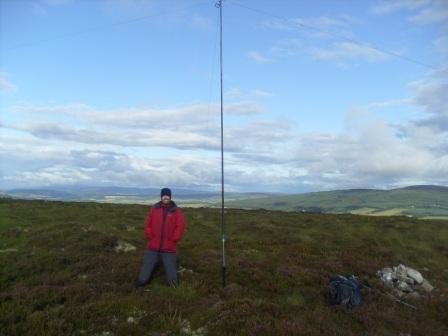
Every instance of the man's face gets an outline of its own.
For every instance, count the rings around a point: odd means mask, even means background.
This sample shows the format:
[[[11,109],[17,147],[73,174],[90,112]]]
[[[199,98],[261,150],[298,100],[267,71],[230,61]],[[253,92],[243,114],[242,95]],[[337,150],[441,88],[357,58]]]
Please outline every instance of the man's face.
[[[171,197],[166,195],[162,196],[162,200],[161,198],[163,204],[169,204],[171,201]]]

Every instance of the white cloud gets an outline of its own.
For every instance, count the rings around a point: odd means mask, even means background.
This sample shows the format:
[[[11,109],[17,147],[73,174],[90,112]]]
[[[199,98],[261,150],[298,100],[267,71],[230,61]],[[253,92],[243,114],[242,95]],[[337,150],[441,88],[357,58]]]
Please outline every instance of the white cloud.
[[[4,185],[32,185],[58,183],[110,183],[122,185],[154,185],[167,184],[179,186],[205,186],[210,188],[219,184],[219,160],[220,140],[218,122],[211,131],[205,124],[195,127],[196,122],[203,123],[206,119],[202,114],[206,112],[206,105],[198,104],[172,109],[142,109],[127,109],[108,111],[100,111],[83,104],[63,106],[37,106],[21,105],[12,110],[19,116],[25,117],[23,121],[3,126],[0,160],[9,164],[3,173],[4,177],[0,182]],[[285,148],[285,142],[290,140],[291,123],[285,120],[260,120],[261,107],[252,102],[241,102],[227,105],[225,111],[228,124],[225,129],[225,143],[228,189],[238,188],[240,172],[253,165],[254,160],[242,159],[244,153],[268,156],[278,147]],[[274,176],[275,164],[270,162],[271,169],[264,167],[266,179]],[[85,121],[82,126],[78,123],[67,123],[68,117]],[[137,124],[138,120],[143,120],[144,126]],[[241,155],[235,164],[235,154]],[[159,153],[155,158],[152,153]]]
[[[270,97],[274,95],[270,92],[262,90],[252,90],[248,93],[251,95],[257,97]]]
[[[448,18],[448,4],[446,0],[397,0],[393,1],[383,1],[371,8],[371,10],[374,14],[383,15],[391,14],[403,10],[410,12],[414,12],[414,14],[408,17],[408,20],[414,23],[421,24],[433,24],[446,22]]]
[[[194,28],[195,27],[202,29],[209,29],[212,27],[212,23],[210,19],[201,15],[197,14],[193,14],[191,18],[191,24]]]
[[[0,93],[7,94],[7,93],[11,93],[17,91],[17,89],[16,85],[15,85],[9,81],[5,73],[0,73]]]
[[[409,20],[416,23],[425,24],[429,24],[442,22],[446,22],[448,19],[448,7],[444,8],[426,8],[416,15],[409,18]]]
[[[408,98],[405,98],[401,99],[395,99],[384,101],[380,101],[372,103],[367,105],[366,108],[370,109],[373,108],[378,108],[391,107],[398,106],[409,105],[413,103],[413,100]]]
[[[347,113],[346,128],[339,133],[303,133],[289,120],[282,119],[272,120],[262,107],[249,100],[227,105],[225,136],[226,183],[228,190],[254,190],[289,191],[373,187],[390,187],[403,185],[413,180],[423,183],[448,184],[448,109],[446,72],[440,70],[409,84],[409,97],[371,103]],[[8,138],[3,131],[0,143],[0,161],[8,163],[3,170],[0,183],[21,185],[60,183],[97,183],[136,186],[156,186],[164,184],[180,187],[203,186],[217,189],[220,181],[219,147],[219,104],[202,104],[198,103],[174,108],[128,108],[109,110],[101,110],[82,104],[51,106],[18,106],[12,110],[22,121],[4,126],[12,135]],[[371,113],[371,109],[404,107],[420,112],[401,124],[390,124]],[[70,117],[80,122],[69,123]],[[205,117],[212,110],[213,118]]]
[[[353,33],[348,29],[350,26],[362,24],[360,20],[349,15],[344,14],[332,17],[325,16],[302,18],[280,19],[276,19],[264,22],[263,25],[272,29],[279,30],[293,30],[304,34],[311,37],[330,37],[335,34],[346,38],[353,37]]]
[[[309,134],[302,137],[294,155],[297,160],[297,164],[304,166],[308,173],[306,177],[307,183],[311,184],[320,189],[358,188],[363,187],[387,187],[401,184],[405,180],[413,178],[423,181],[444,184],[448,183],[448,155],[439,153],[430,149],[427,145],[431,145],[434,137],[425,139],[425,145],[420,142],[423,138],[417,139],[412,137],[404,138],[396,137],[396,128],[376,119],[365,120],[365,114],[361,119],[353,123],[360,126],[351,134]]]
[[[255,51],[251,51],[246,54],[247,57],[252,60],[259,64],[269,63],[273,62],[273,59],[270,58],[265,56],[260,53]]]
[[[31,106],[23,105],[10,109],[20,115],[27,116],[24,121],[2,126],[5,128],[30,134],[39,139],[96,145],[105,145],[134,148],[140,147],[147,148],[171,148],[183,150],[202,150],[215,151],[220,150],[220,131],[219,104],[196,104],[170,109],[159,109],[133,108],[107,111],[101,111],[81,104],[62,106]],[[224,111],[226,122],[226,151],[235,152],[250,150],[256,146],[262,145],[266,148],[277,142],[280,133],[284,131],[285,125],[279,122],[259,119],[259,116],[265,112],[258,104],[248,101],[243,101],[224,105]],[[46,122],[37,121],[42,119],[45,114]],[[251,120],[256,116],[258,120]],[[66,120],[70,116],[70,122]]]
[[[198,185],[204,187],[217,185],[219,181],[219,165],[218,158],[210,158],[188,155],[178,155],[161,159],[156,159],[149,157],[143,158],[112,151],[100,151],[84,149],[82,150],[71,150],[63,152],[54,152],[52,161],[41,160],[40,167],[32,170],[26,167],[3,175],[0,179],[0,184],[14,183],[20,186],[63,184],[77,184],[81,183],[98,185],[99,184],[142,187],[165,185],[186,186]],[[34,151],[29,155],[34,156]],[[39,161],[38,157],[33,158]]]
[[[424,111],[429,115],[444,115],[448,116],[448,97],[445,92],[448,92],[448,78],[437,80],[431,77],[431,78],[421,80],[412,82],[408,84],[408,86],[413,94],[413,98],[412,100],[413,104],[423,107]]]
[[[396,0],[392,1],[382,1],[377,4],[370,9],[375,14],[381,15],[390,14],[402,10],[414,10],[422,7],[431,3],[431,0]]]
[[[54,105],[48,106],[44,106],[25,104],[21,104],[11,108],[13,112],[30,114],[33,117],[37,117],[39,118],[44,116],[59,115],[63,115],[80,116],[84,117],[90,115],[100,112],[87,105],[83,104]]]
[[[304,54],[304,49],[308,48],[309,45],[304,43],[305,42],[301,40],[296,38],[285,38],[278,41],[275,45],[270,48],[269,52],[274,58],[278,58],[293,57]]]
[[[440,36],[433,41],[433,43],[436,49],[437,50],[441,53],[447,55],[448,55],[448,35],[442,35],[444,36]]]
[[[236,88],[231,88],[226,92],[224,93],[226,97],[233,99],[237,99],[238,98],[242,99],[244,97],[271,97],[273,93],[264,90],[254,89],[247,92],[243,92],[238,88],[234,87]],[[247,101],[246,104],[248,103]],[[256,109],[259,110],[261,109]]]
[[[203,124],[207,124],[213,118],[212,116],[218,117],[220,108],[219,104],[215,103],[207,104],[202,103],[196,104],[186,105],[174,108],[131,108],[108,110],[99,110],[84,104],[79,104],[48,106],[21,105],[15,106],[12,110],[19,113],[37,114],[54,115],[67,115],[98,124],[120,127],[153,128],[169,127],[174,128],[192,125],[199,127]],[[263,108],[255,102],[247,101],[241,101],[225,105],[225,114],[233,116],[249,116],[264,113]]]
[[[228,189],[241,190],[307,190],[394,186],[402,184],[406,181],[416,180],[428,183],[447,184],[448,168],[448,138],[445,134],[411,122],[399,125],[391,125],[371,115],[366,108],[362,112],[350,113],[347,118],[349,132],[337,134],[329,133],[298,133],[290,121],[256,120],[249,124],[228,127],[225,134],[226,158],[226,182]],[[112,133],[81,134],[85,139],[102,140],[98,143],[66,142],[61,137],[79,136],[75,130],[64,130],[60,134],[57,129],[55,141],[50,141],[40,137],[35,140],[21,144],[20,138],[3,139],[0,148],[0,158],[4,162],[22,162],[19,169],[9,170],[4,176],[2,183],[27,183],[31,184],[62,183],[98,183],[137,186],[155,186],[163,184],[188,187],[194,186],[218,187],[220,174],[219,155],[209,155],[188,150],[182,154],[167,155],[155,158],[151,153],[136,155],[124,152],[119,148],[107,150],[101,136],[107,136],[110,141],[131,141],[131,137],[119,140],[122,135]],[[163,130],[152,138],[140,139],[141,133],[135,134],[134,141],[158,141],[172,146],[171,140],[185,147],[189,140],[182,133],[165,135]],[[231,146],[238,150],[232,153]]]
[[[229,190],[308,190],[396,186],[412,180],[428,183],[447,184],[448,168],[448,138],[446,133],[414,121],[398,125],[388,124],[370,114],[369,109],[413,104],[425,110],[424,115],[433,115],[446,103],[442,99],[432,103],[431,97],[438,95],[440,88],[425,82],[413,82],[410,87],[413,98],[371,104],[366,108],[347,114],[348,132],[339,134],[329,133],[299,133],[289,120],[254,120],[249,123],[229,126],[225,129],[226,171],[226,180]],[[20,169],[10,170],[4,176],[2,183],[77,183],[82,182],[141,186],[160,185],[217,187],[219,183],[219,155],[208,156],[191,150],[212,149],[216,154],[220,147],[218,137],[199,136],[195,133],[186,133],[181,130],[152,129],[147,132],[140,129],[133,129],[128,133],[123,133],[125,129],[103,131],[95,125],[91,130],[54,124],[27,124],[20,128],[39,137],[33,142],[20,144],[20,139],[6,139],[0,147],[0,158],[6,162],[23,162]],[[184,155],[176,154],[158,158],[151,157],[150,151],[137,155],[123,152],[124,148],[137,148],[134,146],[156,146],[184,149]],[[60,106],[60,110],[73,114],[73,108]],[[90,113],[92,109],[84,106],[83,110]],[[50,109],[54,114],[58,109]]]
[[[224,93],[226,97],[227,96],[232,98],[236,98],[241,96],[241,90],[238,88],[230,88],[229,90]]]
[[[261,154],[274,152],[277,147],[290,142],[293,137],[291,133],[292,127],[292,123],[287,121],[258,120],[253,122],[241,125],[229,127],[225,130],[226,143],[228,147],[240,149],[234,152],[252,153],[256,152]]]
[[[285,130],[282,137],[280,131],[277,139],[280,144],[283,137],[285,147],[276,146],[263,152],[256,151],[236,154],[233,157],[238,159],[259,162],[255,167],[262,166],[271,171],[294,169],[288,180],[292,188],[310,187],[314,190],[371,187],[381,188],[402,186],[414,183],[448,185],[448,118],[442,122],[447,110],[447,101],[443,92],[448,92],[443,81],[444,77],[439,71],[437,75],[431,74],[428,78],[408,84],[411,97],[379,102],[374,102],[365,107],[349,111],[346,120],[347,125],[345,133],[296,133],[296,129]],[[370,109],[399,107],[404,105],[408,108],[413,106],[423,112],[420,117],[396,125],[387,123],[370,112]],[[253,179],[250,174],[255,173],[264,176],[262,171],[251,169],[240,173],[242,178]],[[286,174],[280,174],[272,180],[279,185],[286,185]]]
[[[387,55],[382,52],[367,45],[362,45],[350,42],[337,42],[326,48],[322,48],[316,47],[308,49],[310,54],[314,59],[323,60],[335,60],[339,61],[356,60],[360,60],[370,62],[374,62],[383,61],[387,59]]]
[[[264,23],[265,25],[273,29],[288,30],[294,30],[299,36],[299,38],[294,37],[281,39],[274,46],[270,48],[270,53],[274,58],[295,57],[303,55],[321,59],[332,60],[341,59],[344,55],[345,61],[349,60],[353,61],[353,57],[347,59],[347,55],[353,55],[354,51],[343,50],[334,50],[335,46],[339,44],[339,49],[344,47],[344,43],[339,42],[332,45],[328,44],[332,41],[337,41],[356,38],[351,29],[352,26],[363,24],[360,20],[346,14],[342,14],[331,17],[325,16],[318,17],[296,18],[285,20],[272,20]],[[359,49],[365,47],[352,42],[349,43],[354,46],[350,48],[354,50],[357,45]],[[343,67],[348,66],[338,61],[338,66]]]
[[[27,132],[38,138],[43,139],[66,141],[88,144],[104,144],[127,147],[167,147],[181,149],[200,149],[219,150],[219,143],[217,138],[180,130],[166,129],[167,130],[159,129],[147,131],[127,131],[100,130],[76,127],[54,123],[24,123],[8,127],[22,131]]]
[[[21,105],[11,108],[10,110],[31,120],[46,118],[49,122],[43,123],[36,123],[23,122],[14,126],[21,130],[29,132],[36,136],[51,139],[59,138],[68,141],[81,141],[85,143],[106,143],[121,146],[137,146],[144,147],[159,146],[183,149],[193,148],[215,150],[220,127],[220,107],[218,103],[205,104],[201,103],[181,106],[174,108],[128,108],[108,110],[99,110],[86,105],[80,104],[53,106],[39,106]],[[247,101],[225,104],[224,113],[227,122],[241,118],[250,118],[265,113],[264,109],[255,102]]]
[[[28,184],[35,185],[44,185],[67,184],[72,184],[86,182],[94,182],[89,180],[89,175],[76,168],[64,166],[51,166],[53,167],[44,168],[40,170],[36,171],[28,171],[20,172],[14,175],[7,175],[2,178],[7,182],[14,182],[27,181]]]
[[[270,48],[268,56],[272,59],[288,57],[307,56],[315,59],[335,62],[338,67],[347,68],[354,62],[358,61],[377,62],[389,59],[386,53],[381,51],[365,42],[357,41],[354,32],[350,29],[354,26],[364,23],[348,15],[338,15],[340,16],[329,17],[325,16],[312,18],[298,18],[287,20],[273,20],[263,23],[268,27],[274,29],[295,31],[300,34],[300,38],[294,37],[280,39],[275,45]]]

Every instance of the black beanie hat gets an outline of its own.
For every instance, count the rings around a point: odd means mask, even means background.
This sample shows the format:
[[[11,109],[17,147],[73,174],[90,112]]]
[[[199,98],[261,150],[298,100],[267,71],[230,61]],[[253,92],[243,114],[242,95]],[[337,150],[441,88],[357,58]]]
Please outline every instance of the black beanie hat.
[[[169,196],[171,199],[171,190],[168,188],[163,188],[162,190],[161,188],[161,193],[160,197],[162,198],[164,196]]]

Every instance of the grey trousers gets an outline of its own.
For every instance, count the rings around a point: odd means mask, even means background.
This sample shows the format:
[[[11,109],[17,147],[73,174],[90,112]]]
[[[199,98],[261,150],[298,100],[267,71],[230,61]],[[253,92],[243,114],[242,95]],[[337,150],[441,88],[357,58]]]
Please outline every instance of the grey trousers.
[[[160,260],[161,259],[164,266],[165,272],[166,281],[170,284],[176,284],[177,282],[176,253],[169,253],[153,251],[146,248],[144,252],[143,264],[141,268],[138,280],[141,284],[147,283],[150,279],[153,271],[155,267]]]

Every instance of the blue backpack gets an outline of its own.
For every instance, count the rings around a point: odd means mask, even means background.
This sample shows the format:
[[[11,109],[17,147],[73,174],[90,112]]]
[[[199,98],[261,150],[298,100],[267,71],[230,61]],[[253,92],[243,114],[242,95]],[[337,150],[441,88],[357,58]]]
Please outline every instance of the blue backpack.
[[[354,275],[346,276],[338,275],[330,278],[329,285],[329,300],[331,305],[343,305],[350,310],[354,307],[360,305],[361,303],[360,283]]]

